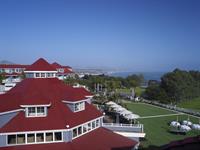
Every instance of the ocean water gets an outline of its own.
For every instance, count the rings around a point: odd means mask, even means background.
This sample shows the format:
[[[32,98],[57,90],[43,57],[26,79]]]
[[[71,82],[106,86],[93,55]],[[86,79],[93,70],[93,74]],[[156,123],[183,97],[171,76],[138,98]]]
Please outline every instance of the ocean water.
[[[126,77],[133,74],[137,74],[137,75],[141,74],[145,77],[144,78],[146,81],[151,80],[156,80],[160,81],[162,76],[166,73],[164,72],[114,72],[116,73],[111,73],[110,76],[121,77],[125,78]]]

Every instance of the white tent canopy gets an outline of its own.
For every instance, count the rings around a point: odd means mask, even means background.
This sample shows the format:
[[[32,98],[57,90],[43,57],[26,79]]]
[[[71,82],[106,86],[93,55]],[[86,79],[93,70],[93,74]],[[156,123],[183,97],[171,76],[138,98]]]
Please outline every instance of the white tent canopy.
[[[139,115],[133,114],[128,114],[130,115],[126,115],[125,118],[127,118],[129,120],[135,119],[139,118]]]
[[[105,104],[109,105],[115,105],[117,103],[110,101]]]
[[[134,114],[130,111],[123,107],[115,103],[115,102],[110,101],[105,104],[109,105],[112,109],[113,107],[114,112],[115,111],[126,118],[126,119],[130,120],[139,118],[140,116],[136,114]]]

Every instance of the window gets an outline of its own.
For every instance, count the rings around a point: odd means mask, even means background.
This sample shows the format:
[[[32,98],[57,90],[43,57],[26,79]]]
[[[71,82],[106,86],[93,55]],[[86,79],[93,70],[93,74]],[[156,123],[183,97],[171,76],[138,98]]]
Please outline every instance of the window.
[[[47,73],[47,77],[51,77],[51,74],[49,73]]]
[[[54,133],[55,141],[61,141],[62,139],[62,133],[60,132],[56,132]]]
[[[72,139],[76,138],[86,133],[95,129],[99,127],[100,125],[99,121],[101,120],[98,119],[96,119],[87,123],[77,127],[72,130]],[[98,122],[98,126],[97,124]]]
[[[92,129],[96,128],[95,127],[95,123],[96,124],[94,120],[92,123]]]
[[[37,133],[36,136],[36,142],[44,142],[44,133]]]
[[[51,142],[49,141],[53,141],[53,133],[51,132],[47,133],[46,134],[46,141]]]
[[[82,134],[82,126],[81,126],[79,127],[78,128],[78,135]]]
[[[60,68],[59,67],[58,72],[59,72],[63,73],[64,71],[64,69]]]
[[[63,141],[63,136],[62,138],[63,134],[62,136],[63,133],[59,131],[60,132],[51,132],[35,133],[17,134],[11,135],[7,135],[7,144],[10,145],[24,144],[35,143],[55,142],[59,142]]]
[[[9,145],[10,144],[16,144],[16,135],[8,135],[7,140]]]
[[[45,78],[45,73],[41,73],[41,78]]]
[[[40,73],[36,73],[35,75],[37,79],[38,78],[40,77]]]
[[[25,134],[18,134],[17,137],[17,144],[24,144],[25,142]]]
[[[99,119],[97,119],[96,122],[96,127],[99,127],[100,125]]]
[[[85,109],[85,102],[78,102],[80,103],[75,103],[75,112],[80,111]]]
[[[91,123],[88,123],[88,131],[92,130],[91,129]]]
[[[45,112],[44,107],[37,107],[37,115],[40,116],[44,116],[45,114]]]
[[[35,134],[34,133],[32,134],[27,134],[27,143],[35,143]]]
[[[88,128],[87,124],[84,124],[83,127],[83,133],[87,132]]]
[[[28,110],[27,117],[40,117],[48,115],[45,113],[47,113],[45,109],[48,109],[45,107],[29,107],[27,108]]]
[[[79,111],[79,103],[76,103],[75,106],[75,111]]]
[[[73,138],[76,137],[77,137],[77,128],[73,129]]]
[[[35,107],[29,107],[28,110],[28,116],[35,116],[36,115],[36,111]]]

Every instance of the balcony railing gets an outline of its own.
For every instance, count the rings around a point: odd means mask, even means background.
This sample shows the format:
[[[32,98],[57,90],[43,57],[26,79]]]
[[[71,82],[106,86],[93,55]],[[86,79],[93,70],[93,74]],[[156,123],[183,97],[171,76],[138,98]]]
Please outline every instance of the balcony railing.
[[[102,123],[102,126],[109,129],[113,131],[119,131],[130,132],[143,133],[143,124],[128,124],[114,123]]]

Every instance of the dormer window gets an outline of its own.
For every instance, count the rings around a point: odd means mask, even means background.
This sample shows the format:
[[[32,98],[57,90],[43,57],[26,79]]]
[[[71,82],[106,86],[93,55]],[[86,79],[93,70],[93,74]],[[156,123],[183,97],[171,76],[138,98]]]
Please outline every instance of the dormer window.
[[[67,101],[62,101],[68,105],[66,106],[72,110],[70,111],[77,112],[85,110],[85,106],[86,100],[82,100],[82,101],[75,102]]]
[[[27,107],[26,110],[26,117],[43,117],[47,116],[47,107]]]
[[[64,71],[64,69],[63,68],[59,68],[58,71],[58,72],[63,73]]]
[[[85,102],[79,102],[74,104],[76,105],[74,106],[75,108],[75,112],[81,111],[85,109]]]

